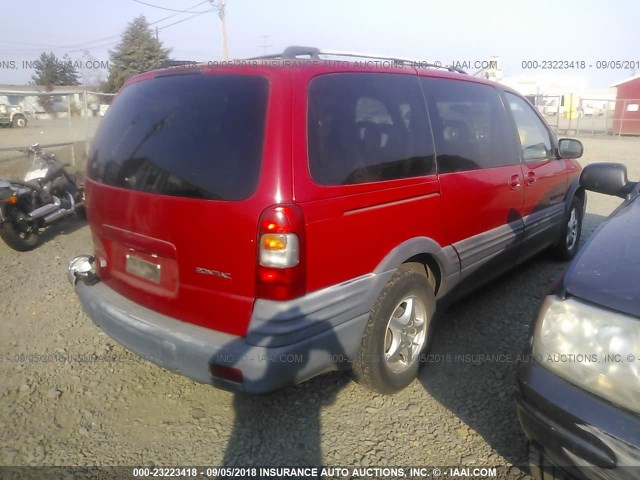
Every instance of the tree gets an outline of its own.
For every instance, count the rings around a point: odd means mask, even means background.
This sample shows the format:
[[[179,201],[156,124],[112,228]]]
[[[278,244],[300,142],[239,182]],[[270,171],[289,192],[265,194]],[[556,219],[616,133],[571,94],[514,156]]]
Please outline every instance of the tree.
[[[38,95],[37,101],[40,106],[45,112],[49,113],[53,111],[54,97],[50,95]],[[53,90],[52,84],[50,84],[45,86],[45,91],[49,92]]]
[[[78,71],[73,61],[66,54],[61,61],[53,52],[47,53],[43,52],[38,59],[34,63],[35,75],[32,76],[32,79],[36,85],[47,86],[61,86],[78,85]]]
[[[76,66],[69,56],[66,53],[63,59],[60,63],[60,68],[59,72],[61,84],[60,85],[74,86],[79,85],[78,76],[79,78],[79,73]]]
[[[110,59],[109,75],[107,84],[108,91],[115,92],[120,88],[126,79],[133,75],[156,68],[168,59],[170,49],[163,47],[161,42],[154,36],[145,17],[139,16],[127,25],[120,42],[113,51],[109,51]]]
[[[61,61],[53,52],[47,53],[43,52],[38,59],[34,63],[35,74],[32,79],[36,85],[45,86],[45,91],[49,92],[53,90],[53,86],[67,86],[78,85],[78,72],[76,67],[68,55],[65,55]],[[51,95],[40,95],[38,98],[38,103],[46,112],[50,112],[53,108],[54,100]]]

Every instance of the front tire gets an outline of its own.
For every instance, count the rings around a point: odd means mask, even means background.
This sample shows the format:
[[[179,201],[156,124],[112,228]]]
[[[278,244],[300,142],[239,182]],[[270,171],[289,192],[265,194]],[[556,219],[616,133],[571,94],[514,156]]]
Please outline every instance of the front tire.
[[[407,266],[402,266],[391,278],[382,291],[371,311],[359,351],[354,360],[354,372],[358,381],[373,391],[384,394],[394,393],[406,387],[416,378],[422,354],[428,345],[430,337],[430,329],[436,305],[434,293],[425,275]]]
[[[22,115],[15,115],[12,121],[13,126],[17,128],[23,128],[27,126],[27,118]]]
[[[0,228],[0,237],[8,246],[14,250],[21,252],[29,251],[33,249],[38,245],[39,240],[39,236],[36,232],[22,231],[11,222],[7,221]]]
[[[548,462],[543,453],[540,451],[529,442],[527,446],[528,452],[528,458],[530,474],[534,480],[568,480],[568,478],[557,468]]]
[[[552,253],[555,258],[562,261],[570,260],[574,257],[578,250],[581,234],[583,218],[583,205],[582,200],[578,197],[574,195],[568,213],[564,221],[562,231],[557,243],[552,247]]]

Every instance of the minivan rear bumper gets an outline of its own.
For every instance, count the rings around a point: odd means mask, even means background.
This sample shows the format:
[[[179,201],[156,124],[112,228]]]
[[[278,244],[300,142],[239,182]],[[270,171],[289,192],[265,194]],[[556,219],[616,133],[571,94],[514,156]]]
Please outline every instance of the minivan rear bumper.
[[[84,310],[98,327],[129,350],[150,361],[169,370],[186,376],[198,382],[211,384],[228,390],[263,393],[303,381],[326,371],[350,367],[350,360],[358,350],[369,312],[355,314],[365,306],[356,305],[327,320],[313,322],[313,316],[303,315],[313,328],[300,330],[300,321],[288,322],[295,326],[295,335],[265,335],[268,323],[263,315],[274,308],[274,302],[257,301],[254,316],[247,337],[240,337],[209,329],[172,318],[146,308],[121,295],[102,282],[90,286],[78,280],[75,289]],[[213,375],[210,370],[212,365],[236,369],[242,372],[242,381],[233,381]],[[285,310],[303,312],[319,300],[307,297],[287,303]],[[348,294],[358,282],[352,282],[344,286],[330,287],[333,298],[354,298]],[[371,288],[387,276],[374,275],[358,287]],[[328,310],[336,310],[335,301]],[[283,338],[292,341],[283,345]],[[327,309],[318,307],[320,312]]]

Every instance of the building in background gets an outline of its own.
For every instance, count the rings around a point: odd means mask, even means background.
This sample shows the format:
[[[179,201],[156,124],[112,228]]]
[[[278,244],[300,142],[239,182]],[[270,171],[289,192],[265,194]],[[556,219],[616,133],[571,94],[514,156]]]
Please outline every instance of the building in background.
[[[612,85],[617,89],[615,108],[613,120],[613,129],[615,134],[629,134],[636,135],[640,134],[640,74],[638,74]]]
[[[104,107],[110,103],[112,95],[103,94],[95,91],[95,88],[84,86],[56,86],[50,91],[46,91],[44,87],[33,85],[14,85],[0,84],[0,103],[9,107],[17,108],[31,118],[45,119],[50,118],[63,118],[67,116],[94,116],[103,114]],[[51,97],[49,112],[44,109],[43,102],[39,101],[39,97],[47,97]]]
[[[593,88],[588,86],[588,81],[584,77],[578,76],[543,73],[530,75],[519,75],[506,78],[501,82],[517,91],[528,98],[538,109],[544,115],[548,117],[556,117],[566,119],[575,119],[579,117],[598,117],[605,116],[608,110],[613,110],[616,94],[615,88]]]

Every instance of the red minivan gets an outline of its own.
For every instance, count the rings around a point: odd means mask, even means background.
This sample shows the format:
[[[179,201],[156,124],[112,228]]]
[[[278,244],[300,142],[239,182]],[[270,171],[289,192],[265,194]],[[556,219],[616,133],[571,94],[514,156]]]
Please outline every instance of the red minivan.
[[[100,328],[130,350],[155,363],[200,382],[248,392],[265,392],[304,380],[331,369],[352,368],[360,382],[377,391],[391,394],[414,380],[428,343],[436,309],[548,247],[565,260],[573,256],[578,246],[586,197],[578,182],[582,145],[575,139],[558,140],[526,98],[505,87],[449,69],[415,65],[400,59],[376,59],[356,54],[348,59],[312,48],[290,47],[281,55],[225,64],[158,70],[134,76],[122,88],[102,121],[93,143],[87,167],[86,202],[95,253],[74,258],[68,272],[85,311]]]

